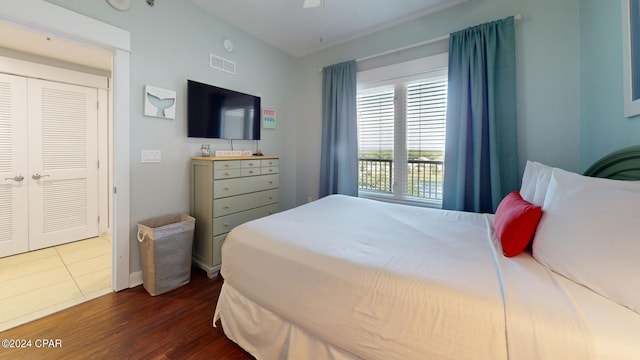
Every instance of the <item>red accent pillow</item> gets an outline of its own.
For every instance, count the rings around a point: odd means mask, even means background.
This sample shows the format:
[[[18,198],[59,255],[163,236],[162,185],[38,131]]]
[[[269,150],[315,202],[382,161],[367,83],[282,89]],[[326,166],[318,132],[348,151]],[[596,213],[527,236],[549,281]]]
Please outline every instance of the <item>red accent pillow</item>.
[[[494,219],[494,227],[497,235],[502,245],[504,256],[509,257],[517,255],[525,249],[532,239],[542,214],[541,207],[532,204],[521,197],[520,193],[516,190],[508,194],[500,203],[496,211]]]

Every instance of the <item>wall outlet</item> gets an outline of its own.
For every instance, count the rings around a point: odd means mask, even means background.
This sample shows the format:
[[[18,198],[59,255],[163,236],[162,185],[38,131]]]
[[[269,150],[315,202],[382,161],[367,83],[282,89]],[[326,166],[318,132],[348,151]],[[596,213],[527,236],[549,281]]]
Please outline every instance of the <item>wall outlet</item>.
[[[159,150],[142,150],[141,153],[141,163],[157,163],[161,162],[161,151]]]

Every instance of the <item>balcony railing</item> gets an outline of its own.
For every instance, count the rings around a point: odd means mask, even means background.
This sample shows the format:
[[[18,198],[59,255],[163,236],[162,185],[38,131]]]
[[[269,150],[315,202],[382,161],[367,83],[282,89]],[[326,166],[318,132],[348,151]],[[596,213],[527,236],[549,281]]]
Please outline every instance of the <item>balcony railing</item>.
[[[433,200],[442,200],[443,161],[430,160],[408,160],[407,165],[407,181],[405,195],[415,197]],[[388,193],[393,193],[393,160],[381,159],[369,159],[359,158],[359,189],[364,190]]]

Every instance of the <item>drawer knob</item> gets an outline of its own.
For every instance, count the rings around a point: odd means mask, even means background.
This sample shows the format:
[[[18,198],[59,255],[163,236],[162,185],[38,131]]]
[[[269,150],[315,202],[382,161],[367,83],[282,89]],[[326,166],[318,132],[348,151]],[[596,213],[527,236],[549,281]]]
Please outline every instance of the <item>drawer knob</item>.
[[[229,166],[229,164],[224,164],[224,165],[227,169]]]
[[[273,169],[268,169],[269,172],[273,172]]]
[[[225,176],[229,176],[230,174],[227,172],[224,173]]]
[[[254,166],[254,163],[251,162],[250,164],[249,162],[249,166]]]
[[[224,191],[228,191],[231,189],[228,187],[224,187],[223,189]]]
[[[224,222],[223,227],[228,228],[229,227],[229,223],[225,223]]]
[[[269,184],[273,184],[273,181],[268,181]]]
[[[268,199],[271,200],[272,200],[272,196],[269,196]]]
[[[229,205],[225,205],[224,208],[225,209],[230,209],[230,206]]]
[[[254,173],[252,169],[251,171],[250,169],[249,174],[253,174]]]

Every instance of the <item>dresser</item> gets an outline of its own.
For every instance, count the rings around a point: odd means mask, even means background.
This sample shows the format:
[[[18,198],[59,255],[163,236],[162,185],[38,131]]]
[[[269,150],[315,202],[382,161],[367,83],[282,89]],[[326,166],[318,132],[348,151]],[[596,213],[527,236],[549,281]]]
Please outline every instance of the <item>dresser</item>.
[[[278,166],[279,158],[268,156],[250,156],[248,157],[191,157],[191,214],[196,220],[193,249],[193,263],[204,270],[210,278],[218,275],[221,264],[221,248],[229,231],[242,223],[278,212]]]

